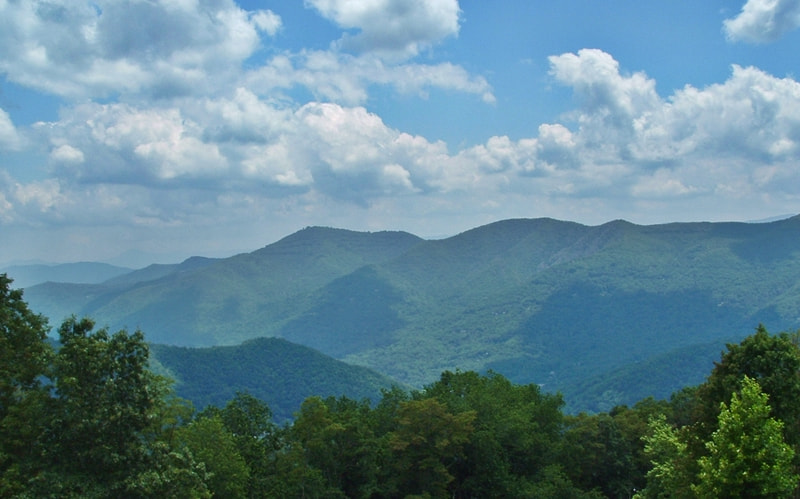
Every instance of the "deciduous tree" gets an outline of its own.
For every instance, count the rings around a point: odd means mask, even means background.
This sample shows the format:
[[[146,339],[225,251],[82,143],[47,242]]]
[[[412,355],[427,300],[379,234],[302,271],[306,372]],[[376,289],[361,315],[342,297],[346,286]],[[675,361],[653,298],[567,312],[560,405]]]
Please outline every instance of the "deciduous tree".
[[[45,318],[32,312],[24,301],[22,291],[11,289],[12,280],[5,274],[0,274],[0,496],[6,496],[25,490],[25,478],[36,472],[40,465],[38,457],[42,449],[39,444],[43,429],[42,412],[49,397],[46,388],[41,385],[52,357],[52,350],[47,341],[48,324]]]
[[[693,488],[700,497],[772,497],[776,498],[789,497],[798,483],[798,477],[792,467],[793,449],[784,441],[782,431],[783,423],[771,417],[767,394],[763,393],[757,381],[745,375],[740,392],[733,394],[730,404],[722,403],[718,421],[718,428],[706,444],[710,454],[700,458],[699,483]]]

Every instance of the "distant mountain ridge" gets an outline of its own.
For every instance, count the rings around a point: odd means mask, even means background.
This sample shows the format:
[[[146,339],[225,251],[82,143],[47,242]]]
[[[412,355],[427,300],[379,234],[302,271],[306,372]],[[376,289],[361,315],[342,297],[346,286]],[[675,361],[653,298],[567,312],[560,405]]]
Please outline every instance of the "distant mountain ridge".
[[[170,271],[150,280],[128,280],[123,276],[104,284],[73,286],[45,284],[25,290],[32,308],[58,320],[66,310],[95,317],[100,324],[143,329],[152,342],[189,346],[233,345],[260,336],[282,337],[348,362],[366,366],[416,387],[433,381],[443,369],[493,369],[520,383],[538,383],[582,402],[575,409],[594,409],[610,402],[628,403],[647,386],[632,390],[603,388],[596,380],[617,376],[631,380],[629,369],[637,365],[661,371],[650,378],[654,396],[667,396],[674,385],[663,365],[677,353],[701,345],[712,350],[750,334],[760,322],[772,331],[800,328],[800,215],[769,223],[682,223],[642,226],[619,220],[594,227],[550,219],[507,219],[440,240],[425,240],[404,232],[369,233],[317,227],[307,228],[253,252],[213,261],[180,272]],[[695,368],[698,383],[706,372],[708,359],[683,369],[687,380]]]
[[[103,263],[89,262],[76,262],[78,263],[13,265],[0,269],[0,273],[5,273],[14,280],[15,287],[24,288],[49,281],[54,282],[89,284],[95,284],[103,282],[114,277],[126,274],[134,270],[126,267],[121,267]]]

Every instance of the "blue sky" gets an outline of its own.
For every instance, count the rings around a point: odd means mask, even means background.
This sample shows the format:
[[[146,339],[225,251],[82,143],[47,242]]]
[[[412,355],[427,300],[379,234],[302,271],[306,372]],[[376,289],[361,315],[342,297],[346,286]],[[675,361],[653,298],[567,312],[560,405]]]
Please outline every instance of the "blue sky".
[[[138,252],[155,261],[170,261],[195,254],[217,256],[256,249],[310,224],[362,230],[406,230],[427,238],[449,235],[496,220],[515,217],[551,217],[594,225],[620,218],[643,224],[683,221],[753,220],[800,212],[800,86],[798,79],[800,0],[615,1],[351,0],[243,1],[224,0],[12,1],[0,1],[0,261],[120,261],[119,256]]]

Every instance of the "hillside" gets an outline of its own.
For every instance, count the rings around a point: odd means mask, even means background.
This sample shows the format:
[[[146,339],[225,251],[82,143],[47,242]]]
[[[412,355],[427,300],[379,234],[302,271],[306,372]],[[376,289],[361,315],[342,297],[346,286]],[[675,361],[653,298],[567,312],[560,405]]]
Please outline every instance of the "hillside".
[[[14,287],[25,288],[47,282],[87,284],[98,284],[118,276],[130,273],[132,269],[103,263],[89,262],[77,262],[79,263],[14,265],[0,269],[0,273],[4,273],[14,280]]]
[[[36,286],[25,291],[33,309],[43,312],[71,309],[96,317],[101,324],[143,328],[151,341],[185,346],[230,345],[258,336],[279,336],[354,364],[363,365],[417,387],[432,382],[444,369],[495,370],[517,383],[537,383],[580,399],[579,409],[614,403],[633,403],[646,393],[665,398],[676,388],[668,362],[680,362],[692,349],[715,348],[750,334],[760,322],[773,332],[800,328],[800,216],[769,223],[683,223],[641,226],[618,220],[595,227],[549,219],[506,220],[474,229],[447,239],[426,241],[406,233],[360,233],[335,229],[308,228],[252,253],[219,260],[203,267],[111,289],[87,288],[84,296],[74,290],[61,302],[43,300],[50,285]],[[597,382],[639,368],[647,386],[601,388]],[[702,357],[685,367],[692,372],[707,372],[709,360]]]
[[[190,346],[235,345],[249,338],[278,335],[278,326],[296,312],[295,303],[314,290],[365,265],[385,261],[395,257],[421,240],[414,235],[396,232],[363,233],[328,228],[307,228],[257,251],[219,260],[203,260],[204,265],[191,264],[197,259],[189,259],[178,267],[171,267],[162,272],[157,267],[152,278],[142,279],[143,270],[93,287],[69,288],[49,283],[26,290],[26,296],[33,308],[58,321],[70,313],[93,316],[98,323],[145,330],[151,342]],[[69,308],[61,305],[68,302]]]
[[[257,338],[237,346],[193,348],[159,345],[151,345],[152,356],[176,382],[176,391],[178,395],[191,401],[198,410],[210,405],[222,407],[238,392],[248,393],[268,403],[276,421],[281,422],[291,418],[306,398],[313,395],[338,397],[343,395],[356,400],[368,398],[376,402],[381,398],[381,389],[388,389],[397,383],[367,368],[349,365],[308,348],[275,338]]]

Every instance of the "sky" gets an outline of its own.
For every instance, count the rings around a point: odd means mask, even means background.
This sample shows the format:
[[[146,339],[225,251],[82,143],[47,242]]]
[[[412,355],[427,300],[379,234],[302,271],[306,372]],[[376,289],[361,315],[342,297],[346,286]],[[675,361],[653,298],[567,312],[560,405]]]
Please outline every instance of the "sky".
[[[307,226],[330,226],[362,231],[403,230],[428,238],[445,237],[500,219],[550,217],[595,226],[618,218],[645,225],[678,221],[749,221],[800,213],[800,0],[560,0],[280,0],[0,0],[0,263],[102,261],[132,265],[179,260],[192,255],[221,256],[255,250]]]

